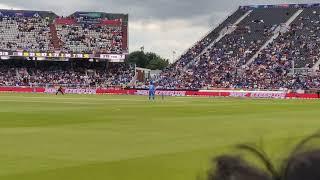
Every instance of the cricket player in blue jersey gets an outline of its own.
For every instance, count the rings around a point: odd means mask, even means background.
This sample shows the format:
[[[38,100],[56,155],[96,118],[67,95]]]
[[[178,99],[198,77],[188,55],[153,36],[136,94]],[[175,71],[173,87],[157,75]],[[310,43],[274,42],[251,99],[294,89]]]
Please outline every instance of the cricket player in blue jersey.
[[[155,100],[155,90],[156,92],[155,86],[153,82],[150,82],[149,89],[149,100],[152,100],[150,99]]]

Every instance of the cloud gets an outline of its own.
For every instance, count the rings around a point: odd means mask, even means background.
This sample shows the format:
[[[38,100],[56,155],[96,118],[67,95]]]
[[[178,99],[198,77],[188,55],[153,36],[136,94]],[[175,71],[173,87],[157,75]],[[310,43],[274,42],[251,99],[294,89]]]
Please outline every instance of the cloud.
[[[169,59],[173,61],[173,56],[172,52],[175,51],[179,54],[181,54],[187,49],[191,47],[194,43],[202,38],[210,30],[209,26],[212,16],[199,16],[199,17],[187,19],[178,19],[156,20],[144,20],[130,21],[129,25],[130,33],[130,49],[135,50],[140,49],[141,46],[145,46],[145,51],[155,51],[159,53]],[[214,17],[222,20],[226,15],[226,13],[217,13]],[[215,21],[216,24],[220,21]]]
[[[15,6],[11,6],[4,4],[0,3],[0,9],[20,9],[16,7]]]
[[[188,48],[204,34],[206,33],[208,27],[193,25],[191,21],[180,20],[175,18],[174,20],[160,21],[151,21],[147,22],[143,21],[137,21],[129,23],[130,33],[130,49],[134,50],[138,49],[142,46],[144,46],[146,51],[155,51],[163,55],[167,58],[172,59],[172,52],[176,51],[179,53]],[[183,33],[181,33],[181,29],[185,29]]]
[[[48,10],[56,12],[59,15],[69,15],[76,11],[98,11],[118,13],[129,13],[129,44],[130,51],[137,50],[144,44],[146,50],[156,52],[165,57],[172,59],[172,51],[174,50],[179,53],[183,52],[197,41],[220,22],[240,5],[261,4],[299,3],[311,3],[315,0],[197,0],[142,0],[56,0],[52,1],[36,0],[1,0],[0,8],[9,8],[38,10]]]

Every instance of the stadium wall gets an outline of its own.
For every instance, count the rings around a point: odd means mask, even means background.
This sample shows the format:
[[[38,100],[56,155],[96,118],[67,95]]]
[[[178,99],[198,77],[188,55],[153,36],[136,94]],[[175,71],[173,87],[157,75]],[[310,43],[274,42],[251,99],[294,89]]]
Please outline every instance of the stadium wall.
[[[308,93],[289,93],[282,91],[250,91],[228,90],[202,91],[195,91],[165,90],[160,90],[156,91],[156,96],[177,96],[210,97],[225,97],[248,98],[253,98],[276,99],[319,99],[318,94]],[[148,90],[132,89],[119,89],[97,88],[98,89],[92,88],[67,88],[63,90],[67,94],[81,94],[100,95],[104,95],[108,94],[113,95],[140,95],[144,96],[148,95]],[[53,94],[57,93],[55,88],[44,88],[40,87],[35,88],[29,87],[0,87],[0,92],[5,93],[34,93]]]

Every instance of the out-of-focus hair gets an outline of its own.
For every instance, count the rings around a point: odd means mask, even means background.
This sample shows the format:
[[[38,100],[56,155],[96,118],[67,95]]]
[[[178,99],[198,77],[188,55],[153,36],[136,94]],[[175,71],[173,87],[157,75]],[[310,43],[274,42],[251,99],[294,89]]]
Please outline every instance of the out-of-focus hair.
[[[263,164],[264,168],[262,169],[255,166],[246,161],[240,156],[227,155],[223,155],[218,157],[213,160],[213,167],[209,171],[207,180],[320,180],[320,148],[312,147],[306,145],[310,142],[315,139],[320,139],[320,133],[317,133],[304,139],[294,147],[294,148],[285,159],[281,163],[280,168],[276,168],[273,164],[271,160],[265,152],[261,149],[256,146],[252,145],[238,145],[237,149],[245,151],[253,155]]]
[[[256,168],[253,166],[248,164],[248,163],[238,156],[221,156],[214,160],[216,164],[216,166],[212,173],[209,173],[209,180],[271,180],[270,176],[261,170]]]

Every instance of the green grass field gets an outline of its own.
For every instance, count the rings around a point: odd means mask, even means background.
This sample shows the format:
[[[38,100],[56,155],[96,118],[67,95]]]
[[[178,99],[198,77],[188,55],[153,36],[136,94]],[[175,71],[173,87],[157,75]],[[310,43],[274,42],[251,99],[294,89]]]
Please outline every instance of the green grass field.
[[[153,102],[146,101],[146,97],[128,96],[89,96],[71,95],[63,96],[20,94],[0,94],[0,179],[11,180],[144,180],[195,180],[197,176],[203,176],[208,168],[211,158],[219,154],[233,151],[232,147],[239,143],[258,143],[264,146],[275,162],[299,139],[320,129],[320,101],[312,100],[258,100],[236,99],[190,98],[173,97]]]

